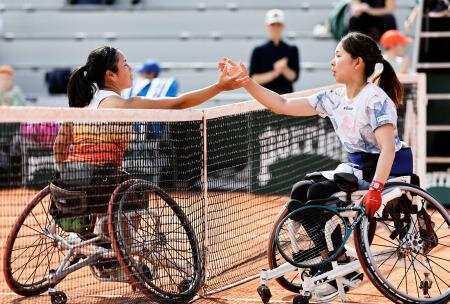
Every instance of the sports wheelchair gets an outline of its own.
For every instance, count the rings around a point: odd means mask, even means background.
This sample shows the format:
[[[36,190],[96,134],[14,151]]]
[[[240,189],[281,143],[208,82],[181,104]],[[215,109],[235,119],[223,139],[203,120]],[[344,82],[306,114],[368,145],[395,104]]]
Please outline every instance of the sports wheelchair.
[[[346,291],[359,286],[363,279],[363,273],[358,270],[363,269],[365,274],[378,290],[387,298],[396,303],[447,303],[450,299],[450,261],[449,257],[450,237],[450,218],[448,210],[426,191],[411,183],[412,176],[403,176],[389,179],[382,193],[382,206],[370,221],[365,215],[365,207],[360,204],[363,197],[367,190],[358,190],[357,177],[347,173],[336,173],[333,178],[342,191],[325,200],[310,201],[298,208],[291,208],[297,201],[290,201],[278,213],[269,237],[268,255],[269,269],[260,271],[260,285],[257,290],[263,302],[268,304],[271,297],[268,281],[275,279],[283,288],[298,294],[293,299],[293,304],[306,304],[310,301],[319,302],[328,302],[339,296],[344,303],[346,299]],[[331,283],[336,287],[333,292],[324,295],[321,291]],[[340,264],[336,258],[345,251],[348,259],[345,264]]]
[[[23,296],[34,296],[48,291],[53,304],[67,302],[67,295],[62,291],[58,291],[54,288],[68,275],[81,268],[88,266],[95,278],[101,281],[111,281],[129,283],[133,290],[138,289],[153,301],[170,303],[185,302],[192,299],[201,286],[204,278],[201,251],[193,228],[180,206],[166,193],[148,181],[137,179],[131,179],[118,184],[114,190],[103,213],[86,212],[86,193],[82,191],[68,191],[51,184],[36,194],[19,216],[8,236],[5,248],[3,263],[5,280],[10,288],[16,293]],[[79,216],[64,217],[64,205],[77,204]]]

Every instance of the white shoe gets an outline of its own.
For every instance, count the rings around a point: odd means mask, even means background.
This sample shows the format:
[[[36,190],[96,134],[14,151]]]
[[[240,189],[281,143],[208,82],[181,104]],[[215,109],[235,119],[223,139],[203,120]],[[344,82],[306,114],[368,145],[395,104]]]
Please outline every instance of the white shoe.
[[[328,283],[323,283],[315,288],[312,292],[312,295],[311,300],[317,302],[327,302],[331,301],[337,297],[339,293],[338,292],[338,291],[335,287]]]
[[[316,287],[312,292],[312,296],[311,300],[318,302],[327,302],[331,301],[336,298],[339,294],[339,290],[335,286],[337,284],[333,281],[335,284],[324,283]],[[343,281],[344,293],[347,293],[348,291],[357,287],[360,285],[363,279],[363,273],[359,271],[355,271],[348,275],[342,277]]]

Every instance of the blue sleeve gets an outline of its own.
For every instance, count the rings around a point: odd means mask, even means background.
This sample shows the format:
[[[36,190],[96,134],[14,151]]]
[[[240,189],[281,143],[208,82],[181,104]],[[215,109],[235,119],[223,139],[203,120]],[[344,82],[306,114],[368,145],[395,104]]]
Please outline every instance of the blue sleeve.
[[[382,100],[372,99],[369,103],[367,108],[367,112],[371,128],[374,130],[379,127],[386,124],[393,124],[395,127],[397,124],[397,116],[396,109],[394,104],[391,100],[387,99]]]
[[[178,84],[177,80],[173,80],[173,81],[166,95],[166,97],[176,97],[178,92]]]
[[[333,111],[337,108],[338,104],[337,95],[335,89],[330,89],[325,91],[320,92],[308,97],[308,101],[311,106],[318,112],[320,116],[324,117],[329,116],[333,116]]]

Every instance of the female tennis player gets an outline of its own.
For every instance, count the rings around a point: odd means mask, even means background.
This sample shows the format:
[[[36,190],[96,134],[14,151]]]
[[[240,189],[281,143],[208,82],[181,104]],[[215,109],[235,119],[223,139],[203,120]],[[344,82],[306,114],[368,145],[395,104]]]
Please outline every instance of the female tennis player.
[[[223,72],[216,83],[202,89],[185,93],[177,97],[159,98],[132,97],[127,99],[120,96],[121,91],[132,86],[132,70],[122,52],[115,48],[108,46],[103,46],[92,51],[88,57],[86,63],[71,74],[68,85],[69,107],[148,109],[179,109],[191,107],[201,104],[221,92],[241,87],[250,80],[243,72],[232,77]],[[68,187],[91,187],[96,193],[96,201],[100,210],[105,209],[111,193],[121,178],[119,173],[125,151],[131,137],[131,123],[112,123],[84,123],[78,124],[66,123],[60,129],[54,145],[54,152],[61,183]]]
[[[244,87],[255,99],[275,113],[296,116],[310,116],[317,115],[329,117],[340,140],[348,154],[352,164],[340,165],[332,174],[325,172],[320,179],[306,179],[294,184],[290,197],[301,204],[295,207],[300,207],[309,200],[327,198],[332,194],[339,191],[333,179],[335,173],[343,170],[357,175],[361,189],[370,189],[362,200],[366,207],[366,214],[371,218],[381,205],[381,191],[389,176],[394,175],[412,174],[412,154],[410,148],[402,148],[402,143],[398,137],[396,108],[402,101],[402,87],[391,65],[384,59],[380,50],[374,40],[361,33],[353,32],[343,37],[336,48],[334,57],[331,61],[331,71],[337,82],[343,84],[343,86],[323,91],[311,96],[287,98],[265,88],[250,80]],[[246,72],[246,68],[242,63],[238,65],[226,57],[219,65],[219,69],[226,70],[231,74],[237,73],[241,77],[242,71]],[[374,73],[377,62],[383,65],[382,72],[368,80]],[[337,261],[346,262],[347,258],[344,253]]]

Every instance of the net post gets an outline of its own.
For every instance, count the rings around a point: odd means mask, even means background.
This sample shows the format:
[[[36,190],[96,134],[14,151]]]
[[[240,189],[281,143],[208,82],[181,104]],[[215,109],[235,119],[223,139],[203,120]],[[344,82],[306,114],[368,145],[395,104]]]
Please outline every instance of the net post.
[[[422,73],[418,73],[417,78],[417,134],[417,174],[419,175],[421,183],[421,187],[425,188],[427,184],[426,177],[426,148],[427,144],[426,139],[426,134],[427,112],[426,110],[428,102],[426,92],[427,92],[426,83],[426,74]]]
[[[209,227],[208,210],[209,206],[208,193],[208,172],[207,168],[208,162],[207,143],[207,122],[206,111],[202,109],[202,122],[201,127],[202,131],[203,153],[203,164],[201,176],[203,181],[201,184],[203,188],[202,190],[204,206],[203,207],[204,231],[203,244],[204,266],[204,275],[205,277],[203,286],[200,292],[202,295],[206,295],[207,291],[209,274]]]

